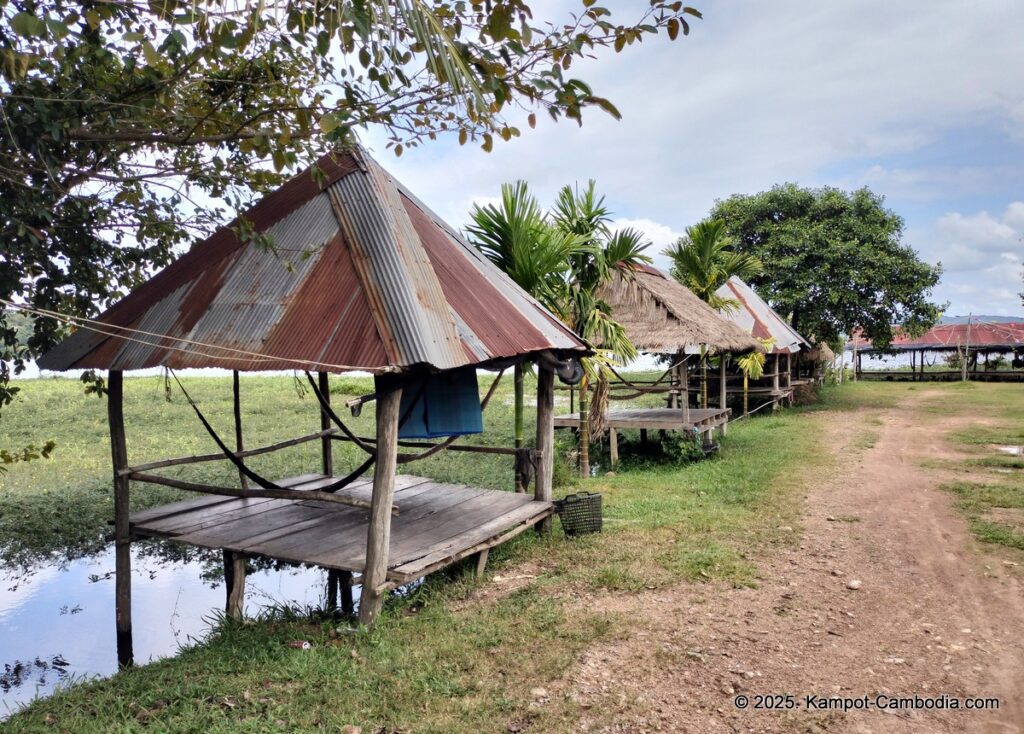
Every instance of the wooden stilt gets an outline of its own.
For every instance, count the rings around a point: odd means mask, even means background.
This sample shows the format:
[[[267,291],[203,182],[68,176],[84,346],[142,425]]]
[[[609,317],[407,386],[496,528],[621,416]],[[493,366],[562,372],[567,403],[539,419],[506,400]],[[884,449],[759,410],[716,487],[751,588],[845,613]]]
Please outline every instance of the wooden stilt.
[[[108,375],[108,419],[110,434],[113,471],[115,538],[115,594],[116,646],[119,667],[127,667],[134,664],[132,632],[130,530],[129,520],[130,506],[130,478],[121,472],[129,467],[123,416],[123,373],[119,370],[111,370]]]
[[[553,371],[538,364],[537,408],[536,447],[540,455],[535,480],[535,500],[552,501],[552,479],[554,456],[554,377]],[[551,533],[551,520],[549,516],[536,525],[538,532],[544,534]]]
[[[525,367],[523,363],[517,363],[514,367],[514,445],[518,450],[524,446],[524,411]],[[514,488],[516,493],[526,493],[526,483],[517,463],[514,479]]]
[[[322,470],[324,475],[329,477],[333,475],[333,466],[332,443],[330,436],[324,436],[321,440]],[[318,374],[318,388],[323,397],[325,403],[330,404],[329,373],[320,371]],[[331,421],[329,416],[322,406],[320,412],[320,421],[321,431],[328,431],[331,427]]]
[[[682,363],[679,367],[681,377],[682,393],[681,397],[683,413],[683,419],[687,424],[689,421],[689,357],[688,355],[683,358]]]
[[[479,580],[484,574],[489,554],[489,548],[485,548],[477,553],[475,557],[474,575]]]
[[[359,616],[360,625],[372,626],[382,609],[386,587],[395,473],[397,462],[397,439],[400,401],[402,391],[400,387],[378,396],[376,420],[376,459],[368,530],[366,560]]]
[[[226,588],[226,617],[236,620],[242,620],[244,612],[244,600],[246,577],[246,559],[244,555],[225,550],[223,552]]]
[[[243,433],[241,416],[240,393],[240,378],[238,370],[233,370],[232,374],[234,429],[235,427],[236,450],[239,454],[244,451]],[[240,486],[244,489],[248,488],[248,477],[239,469]]]
[[[640,439],[642,446],[647,446],[648,442],[648,432],[646,428],[642,428],[640,431]]]
[[[609,437],[610,453],[611,469],[616,471],[619,460],[618,444],[617,429],[613,428],[609,428]]]
[[[353,577],[351,572],[347,571],[340,571],[338,576],[339,582],[341,601],[341,609],[344,616],[348,617],[352,617],[354,613],[353,586]]]
[[[338,608],[339,576],[340,572],[334,569],[327,569],[327,576],[325,608],[328,612],[336,612]]]
[[[724,410],[727,406],[727,384],[726,363],[727,359],[724,353],[719,356],[720,361],[719,372],[719,398],[720,408]]]

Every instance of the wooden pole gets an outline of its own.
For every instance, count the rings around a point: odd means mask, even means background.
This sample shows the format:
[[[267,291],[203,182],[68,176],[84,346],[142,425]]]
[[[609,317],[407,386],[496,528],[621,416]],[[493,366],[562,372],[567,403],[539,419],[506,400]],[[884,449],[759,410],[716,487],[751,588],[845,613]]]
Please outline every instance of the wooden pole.
[[[514,367],[514,445],[517,450],[524,446],[524,402],[525,398],[524,389],[524,380],[525,372],[523,363],[517,363]],[[522,474],[519,470],[517,462],[517,468],[515,472],[514,483],[515,493],[525,493],[526,489]]]
[[[723,352],[720,356],[719,376],[720,408],[725,410],[727,407],[727,385],[726,362],[726,356]]]
[[[610,459],[612,472],[616,470],[619,461],[618,444],[617,429],[611,427],[609,431]]]
[[[966,334],[966,341],[964,351],[964,355],[962,363],[962,381],[968,381],[968,374],[970,354],[971,328],[972,314],[969,314],[968,318]]]
[[[321,440],[322,466],[322,471],[325,476],[333,476],[333,465],[332,444],[330,436],[324,436]],[[318,373],[318,388],[326,404],[330,405],[329,373],[322,371]],[[326,410],[321,405],[320,414],[320,421],[321,431],[326,431],[332,428],[330,418]]]
[[[538,364],[537,407],[536,447],[539,454],[539,461],[535,481],[535,500],[548,502],[552,500],[552,480],[554,456],[554,371]],[[545,534],[551,533],[551,518],[546,518],[537,525],[538,532]]]
[[[689,423],[690,419],[689,412],[689,354],[683,357],[682,362],[678,368],[681,378],[682,392],[681,397],[683,413],[683,419],[684,423]]]
[[[385,594],[388,562],[395,473],[397,462],[397,442],[399,411],[402,391],[400,387],[378,397],[376,420],[376,460],[367,541],[366,562],[359,615],[359,624],[367,626],[373,625],[382,608]]]
[[[239,454],[244,451],[243,438],[243,433],[241,417],[240,392],[240,378],[238,370],[233,370],[232,375],[233,408],[236,446],[236,450]],[[248,486],[248,477],[239,469],[240,486],[245,490]]]
[[[223,552],[226,592],[226,616],[231,619],[238,620],[243,619],[246,576],[246,559],[244,555],[225,550]]]
[[[354,611],[353,588],[353,574],[349,571],[339,571],[339,578],[342,614],[346,617],[352,617]]]
[[[115,597],[116,645],[119,667],[133,666],[133,648],[131,602],[130,511],[130,478],[121,472],[128,467],[128,460],[123,413],[123,373],[119,370],[110,370],[108,376],[108,419],[111,442],[113,473],[115,535]]]

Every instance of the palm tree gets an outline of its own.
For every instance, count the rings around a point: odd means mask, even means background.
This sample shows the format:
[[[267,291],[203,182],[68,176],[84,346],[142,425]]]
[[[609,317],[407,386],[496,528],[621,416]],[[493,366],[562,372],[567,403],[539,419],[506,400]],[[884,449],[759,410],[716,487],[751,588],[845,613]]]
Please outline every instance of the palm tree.
[[[743,374],[743,414],[748,415],[748,401],[749,379],[757,380],[763,376],[767,353],[773,348],[774,338],[765,339],[760,339],[765,351],[752,351],[738,358],[737,364]]]
[[[562,231],[581,238],[584,246],[569,259],[569,293],[567,322],[576,333],[598,347],[596,357],[584,361],[585,373],[580,385],[579,425],[580,471],[585,478],[590,475],[589,448],[591,434],[590,385],[601,380],[607,381],[606,365],[615,362],[628,362],[638,355],[620,324],[612,318],[610,307],[597,296],[599,289],[619,273],[628,276],[636,265],[651,259],[642,253],[649,245],[638,231],[629,228],[613,232],[610,227],[611,213],[597,193],[595,181],[591,180],[583,191],[566,186],[559,191],[553,216],[555,226]],[[603,415],[603,406],[598,406],[597,417]]]
[[[475,205],[471,213],[472,224],[466,228],[469,240],[524,290],[561,318],[565,319],[568,290],[569,263],[583,247],[583,239],[553,226],[523,180],[501,186],[500,204]],[[524,446],[524,365],[516,364],[514,370],[514,438],[516,449]],[[521,477],[516,477],[516,491],[525,491]]]
[[[735,310],[739,305],[735,300],[720,296],[715,292],[733,276],[747,279],[761,272],[764,266],[759,259],[752,255],[736,252],[731,249],[732,241],[725,231],[725,223],[718,219],[705,221],[687,228],[685,236],[678,239],[666,252],[673,262],[671,273],[674,278],[687,287],[701,299],[717,310],[728,311]],[[707,347],[701,345],[701,383],[702,407],[708,408],[707,379]]]

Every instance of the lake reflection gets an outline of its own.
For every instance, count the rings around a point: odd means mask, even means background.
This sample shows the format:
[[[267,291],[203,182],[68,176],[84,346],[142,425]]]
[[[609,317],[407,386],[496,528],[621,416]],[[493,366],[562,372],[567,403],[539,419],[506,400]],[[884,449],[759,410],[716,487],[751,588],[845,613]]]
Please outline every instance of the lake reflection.
[[[0,720],[34,697],[49,695],[60,682],[78,678],[111,675],[117,668],[114,616],[114,553],[112,547],[100,555],[60,565],[38,568],[31,573],[0,573]],[[180,648],[202,639],[208,632],[215,613],[225,605],[225,592],[220,573],[219,553],[188,553],[170,544],[140,543],[133,545],[132,584],[133,637],[135,660],[138,665],[175,654]],[[318,568],[286,567],[251,570],[246,583],[246,615],[254,615],[263,608],[287,606],[301,610],[323,607],[327,573]]]

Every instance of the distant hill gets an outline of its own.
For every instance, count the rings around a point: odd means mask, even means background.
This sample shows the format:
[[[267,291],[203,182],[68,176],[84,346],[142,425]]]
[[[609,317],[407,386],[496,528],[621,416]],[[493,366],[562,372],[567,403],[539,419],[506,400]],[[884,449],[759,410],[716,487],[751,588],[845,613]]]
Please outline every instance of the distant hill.
[[[983,315],[972,315],[970,318],[973,323],[1024,323],[1024,316],[1005,316]],[[941,324],[967,324],[969,316],[943,316],[938,323]]]

